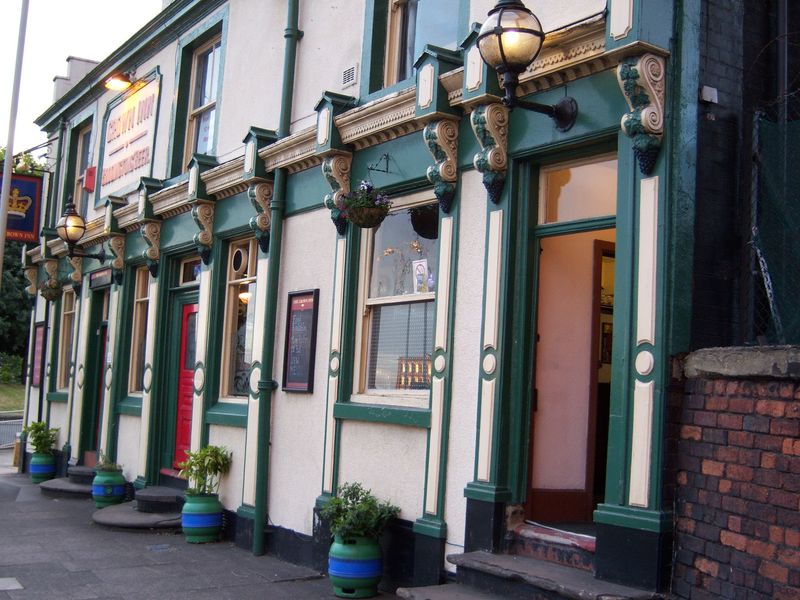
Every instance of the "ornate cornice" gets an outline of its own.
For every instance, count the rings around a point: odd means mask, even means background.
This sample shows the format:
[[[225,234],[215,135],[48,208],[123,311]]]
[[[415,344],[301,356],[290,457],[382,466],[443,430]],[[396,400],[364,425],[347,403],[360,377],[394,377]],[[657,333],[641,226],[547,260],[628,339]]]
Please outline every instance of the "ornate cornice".
[[[200,175],[201,180],[205,183],[207,193],[213,195],[217,200],[229,197],[247,190],[248,184],[243,181],[244,157],[238,157],[206,171]]]
[[[646,175],[652,174],[660,150],[663,134],[665,82],[665,62],[663,58],[652,54],[645,54],[641,56],[628,58],[620,63],[617,69],[618,82],[631,111],[622,116],[621,125],[623,132],[633,140],[634,154],[639,164],[640,171]]]
[[[416,100],[416,90],[413,86],[355,108],[335,117],[334,122],[340,133],[343,143],[352,145],[359,150],[421,130],[426,122],[415,118]]]
[[[324,206],[331,211],[331,218],[339,235],[344,235],[346,231],[347,220],[343,216],[342,211],[339,207],[341,196],[350,192],[350,178],[352,159],[352,154],[336,154],[325,158],[322,165],[323,174],[331,189],[331,193],[326,195],[323,200]]]
[[[272,171],[279,168],[286,168],[290,174],[320,165],[322,157],[315,155],[316,147],[316,137],[317,129],[315,125],[280,140],[263,148],[259,153],[259,157],[263,160],[268,171]]]
[[[147,261],[148,267],[152,276],[156,277],[158,273],[158,263],[160,259],[160,237],[161,221],[149,221],[144,223],[140,231],[143,238],[149,247],[141,254]]]
[[[213,227],[215,207],[213,202],[205,201],[197,201],[192,208],[192,216],[200,231],[193,238],[196,247],[204,264],[208,265],[210,260],[210,253],[214,238],[213,233]]]
[[[424,129],[423,136],[429,151],[437,164],[428,167],[426,174],[429,181],[434,184],[434,192],[439,202],[440,207],[445,213],[449,213],[456,189],[457,173],[458,121],[447,119],[429,123]]]
[[[76,256],[68,258],[68,263],[72,266],[72,271],[70,274],[70,280],[73,286],[79,286],[82,282],[82,266],[83,258]]]
[[[189,211],[192,207],[188,200],[188,182],[184,181],[159,191],[148,197],[153,210],[153,214],[159,216],[163,219],[170,218]]]
[[[249,224],[257,239],[261,250],[266,253],[269,247],[269,243],[271,220],[270,204],[273,194],[273,182],[269,181],[251,182],[248,188],[248,196],[257,214],[249,220]]]
[[[79,245],[84,248],[103,243],[108,239],[108,233],[105,226],[105,213],[103,215],[86,223],[86,231],[84,235],[80,240]]]
[[[115,272],[119,272],[123,271],[125,264],[125,246],[126,236],[121,234],[110,234],[108,245],[110,250],[113,255],[113,259],[111,261],[111,267]]]
[[[494,203],[499,202],[506,176],[507,164],[508,117],[509,109],[499,103],[477,106],[470,116],[470,120],[473,131],[483,151],[475,154],[473,161],[476,170],[483,174],[483,183],[488,193],[489,199]]]
[[[38,267],[34,266],[26,267],[24,271],[25,276],[29,283],[29,286],[26,288],[26,292],[31,296],[35,296],[37,292],[38,282]]]
[[[131,232],[140,228],[144,223],[139,219],[138,204],[134,202],[115,210],[113,213],[114,217],[117,221],[118,226],[126,232]]]

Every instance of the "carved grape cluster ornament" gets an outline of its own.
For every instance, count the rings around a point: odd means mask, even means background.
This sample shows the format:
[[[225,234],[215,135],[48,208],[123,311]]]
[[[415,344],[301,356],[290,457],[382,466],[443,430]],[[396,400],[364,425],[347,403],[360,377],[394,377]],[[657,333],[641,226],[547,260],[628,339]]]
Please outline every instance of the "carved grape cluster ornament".
[[[632,138],[634,154],[642,174],[649,175],[653,172],[663,139],[665,77],[665,64],[663,58],[650,54],[646,54],[639,57],[628,58],[620,63],[617,70],[618,82],[631,111],[622,116],[621,127],[624,133]]]

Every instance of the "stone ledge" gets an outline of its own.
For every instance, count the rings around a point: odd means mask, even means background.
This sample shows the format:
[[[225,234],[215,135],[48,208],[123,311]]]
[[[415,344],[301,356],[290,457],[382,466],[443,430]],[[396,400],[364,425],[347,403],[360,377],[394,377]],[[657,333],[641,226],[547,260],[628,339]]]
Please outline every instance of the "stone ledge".
[[[723,377],[728,378],[792,379],[800,378],[800,346],[787,345],[783,346],[724,347],[702,349],[691,353],[684,359],[684,375],[690,379]]]

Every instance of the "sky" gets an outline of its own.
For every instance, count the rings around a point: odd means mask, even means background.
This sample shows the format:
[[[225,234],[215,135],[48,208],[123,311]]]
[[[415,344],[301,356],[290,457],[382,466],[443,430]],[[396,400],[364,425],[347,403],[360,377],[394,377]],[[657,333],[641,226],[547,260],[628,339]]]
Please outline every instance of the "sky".
[[[21,82],[13,148],[15,153],[44,142],[46,137],[33,122],[53,103],[53,77],[67,75],[66,57],[72,56],[100,61],[110,54],[157,14],[162,9],[162,0],[30,0],[29,5]],[[6,146],[7,142],[20,13],[23,0],[3,0],[4,15],[0,20],[0,124],[0,146]]]

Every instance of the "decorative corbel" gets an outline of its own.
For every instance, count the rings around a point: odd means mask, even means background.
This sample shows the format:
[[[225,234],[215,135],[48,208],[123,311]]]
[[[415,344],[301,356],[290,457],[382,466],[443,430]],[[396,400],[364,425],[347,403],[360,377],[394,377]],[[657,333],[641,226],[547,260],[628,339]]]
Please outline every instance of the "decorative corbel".
[[[653,172],[663,139],[665,79],[665,62],[663,58],[652,54],[645,54],[638,57],[632,57],[624,60],[618,65],[617,76],[620,87],[631,110],[621,118],[621,130],[633,140],[634,155],[637,160],[642,174],[649,175]]]
[[[72,268],[72,272],[70,275],[70,279],[74,288],[79,288],[82,282],[82,257],[75,256],[73,257],[68,257],[68,261]]]
[[[483,174],[483,183],[487,191],[489,199],[495,204],[499,202],[506,177],[507,166],[508,108],[499,103],[478,106],[471,114],[470,119],[473,131],[483,151],[475,154],[473,161],[476,170]]]
[[[434,186],[434,192],[438,200],[441,211],[449,214],[456,189],[457,170],[458,126],[454,121],[447,119],[431,122],[424,128],[423,137],[431,154],[437,163],[428,167],[426,174],[428,179]]]
[[[194,242],[197,248],[203,264],[208,265],[210,261],[211,250],[213,243],[213,225],[215,208],[213,202],[207,202],[197,201],[193,207],[191,213],[194,220],[201,231],[193,236]]]
[[[141,254],[147,261],[149,272],[155,278],[158,274],[158,267],[160,256],[160,237],[161,221],[149,221],[144,224],[139,231],[149,247]]]
[[[114,279],[117,284],[121,284],[124,272],[125,260],[125,235],[115,234],[109,235],[108,245],[114,257],[111,263],[112,270]]]
[[[250,219],[249,223],[251,228],[254,232],[260,248],[262,252],[267,253],[269,249],[271,219],[270,204],[273,194],[273,183],[270,181],[263,181],[255,184],[251,184],[248,188],[248,196],[257,214]]]
[[[60,297],[62,292],[62,288],[61,283],[58,278],[58,260],[54,259],[45,259],[43,265],[48,278],[38,286],[41,296],[47,301],[54,301]]]
[[[26,292],[34,298],[37,292],[38,282],[38,267],[34,266],[28,266],[24,272],[26,277],[30,285],[26,288]]]
[[[350,176],[352,160],[352,154],[337,154],[324,158],[322,165],[322,171],[333,193],[325,195],[324,204],[331,212],[331,218],[339,235],[345,235],[347,222],[340,207],[342,196],[350,192]]]

